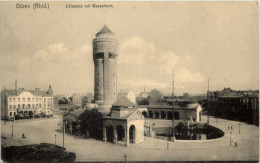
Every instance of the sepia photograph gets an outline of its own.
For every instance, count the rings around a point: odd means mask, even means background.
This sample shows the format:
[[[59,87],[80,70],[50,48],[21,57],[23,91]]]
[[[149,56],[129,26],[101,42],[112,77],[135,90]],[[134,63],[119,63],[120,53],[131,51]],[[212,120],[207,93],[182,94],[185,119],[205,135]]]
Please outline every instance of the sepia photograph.
[[[219,161],[228,162],[259,162],[259,6],[258,1],[93,1],[1,1],[0,6],[0,53],[1,125],[1,162],[7,163],[12,162],[22,163],[71,162],[182,162],[186,161],[207,162]]]

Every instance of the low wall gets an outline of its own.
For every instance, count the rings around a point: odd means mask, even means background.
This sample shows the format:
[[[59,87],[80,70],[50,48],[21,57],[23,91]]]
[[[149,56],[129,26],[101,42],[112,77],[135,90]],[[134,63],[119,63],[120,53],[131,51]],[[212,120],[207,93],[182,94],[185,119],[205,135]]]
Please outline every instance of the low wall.
[[[168,120],[154,119],[147,119],[149,118],[145,119],[145,126],[149,127],[149,126],[154,128],[167,127],[172,127],[173,123],[173,121],[172,120]],[[174,122],[174,126],[178,125],[181,121],[183,123],[187,123],[187,121],[186,120],[175,120]]]

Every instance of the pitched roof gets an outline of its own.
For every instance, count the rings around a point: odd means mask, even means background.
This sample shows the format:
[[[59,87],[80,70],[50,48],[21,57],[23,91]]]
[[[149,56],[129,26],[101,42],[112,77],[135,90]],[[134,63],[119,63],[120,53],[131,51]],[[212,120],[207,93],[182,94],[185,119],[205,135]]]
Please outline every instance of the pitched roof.
[[[131,107],[136,106],[136,104],[132,102],[128,99],[127,98],[124,98],[120,99],[113,104],[112,105],[112,106],[117,107]]]
[[[36,96],[51,96],[47,94],[47,91],[41,90],[2,90],[5,91],[7,95],[12,96],[16,96],[22,93],[23,92],[29,92]]]
[[[105,25],[104,26],[96,35],[97,36],[103,34],[113,34],[109,28]]]
[[[104,119],[119,119],[126,120],[134,114],[138,114],[143,118],[141,119],[145,118],[143,116],[138,109],[136,109],[130,108],[132,109],[128,108],[120,108],[120,112],[122,110],[126,110],[129,112],[123,116],[113,116],[110,114],[104,117]]]
[[[144,108],[144,107],[152,109],[154,108],[155,109],[172,109],[172,105],[138,105],[137,108]],[[191,103],[193,104],[179,105],[174,105],[174,109],[196,109],[198,108],[200,104],[196,103]]]
[[[120,89],[120,92],[118,93],[129,93],[131,91],[128,89]]]

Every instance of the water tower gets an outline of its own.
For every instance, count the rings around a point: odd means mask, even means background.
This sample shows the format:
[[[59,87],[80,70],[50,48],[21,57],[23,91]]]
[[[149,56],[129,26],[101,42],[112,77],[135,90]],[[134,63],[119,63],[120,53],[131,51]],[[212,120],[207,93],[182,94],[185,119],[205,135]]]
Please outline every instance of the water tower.
[[[118,41],[115,36],[114,33],[111,32],[105,24],[104,27],[97,33],[95,38],[93,40],[93,54],[94,68],[95,66],[94,73],[95,74],[94,81],[94,101],[98,104],[99,108],[103,108],[109,113],[111,105],[117,100],[117,65],[118,45]]]

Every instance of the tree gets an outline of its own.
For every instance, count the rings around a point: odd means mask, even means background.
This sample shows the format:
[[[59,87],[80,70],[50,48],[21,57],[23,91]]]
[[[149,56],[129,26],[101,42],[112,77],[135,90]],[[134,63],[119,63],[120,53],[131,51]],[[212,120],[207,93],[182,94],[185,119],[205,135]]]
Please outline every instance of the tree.
[[[86,136],[89,135],[89,137],[96,139],[102,140],[103,135],[102,124],[102,119],[103,115],[96,109],[91,109],[93,110],[87,110],[79,116],[80,126],[80,132]]]
[[[188,93],[184,93],[183,96],[183,97],[185,100],[189,100],[190,99],[190,95]]]

